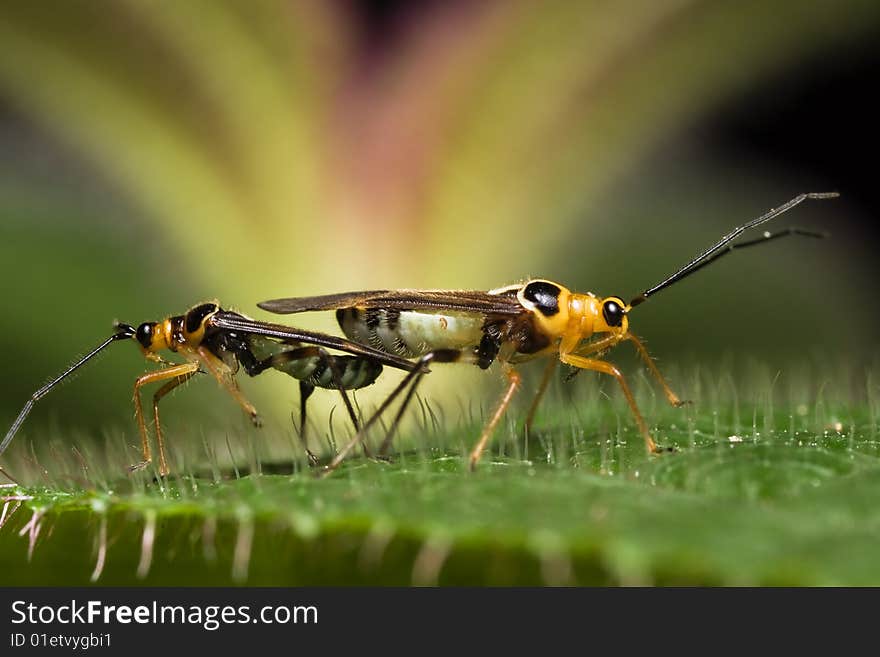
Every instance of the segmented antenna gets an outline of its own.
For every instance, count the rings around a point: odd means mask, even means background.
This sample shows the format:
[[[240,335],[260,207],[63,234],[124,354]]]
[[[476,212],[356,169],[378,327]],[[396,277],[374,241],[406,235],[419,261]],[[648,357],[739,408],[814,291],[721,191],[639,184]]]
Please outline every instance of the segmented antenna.
[[[836,191],[826,193],[802,193],[784,204],[745,224],[736,228],[725,236],[721,240],[698,255],[683,267],[655,286],[646,290],[631,301],[629,305],[633,307],[642,303],[649,297],[661,290],[672,285],[736,249],[752,246],[790,235],[797,235],[820,238],[825,237],[825,234],[792,228],[774,233],[767,232],[760,238],[731,246],[727,245],[736,239],[746,231],[765,223],[784,213],[807,200],[820,200],[836,198],[840,195]]]
[[[35,392],[26,403],[0,445],[0,455],[4,452],[26,418],[36,402],[46,395],[49,391],[77,369],[100,352],[110,344],[117,341],[134,337],[136,331],[134,327],[121,323],[116,325],[118,332],[110,336],[99,345],[68,368],[53,380]]]

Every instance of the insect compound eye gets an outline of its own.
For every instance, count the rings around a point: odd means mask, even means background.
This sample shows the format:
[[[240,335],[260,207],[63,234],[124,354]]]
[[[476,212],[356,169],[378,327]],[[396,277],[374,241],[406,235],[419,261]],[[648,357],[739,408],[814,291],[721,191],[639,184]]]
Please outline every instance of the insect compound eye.
[[[150,348],[152,344],[153,332],[156,323],[152,322],[147,323],[143,323],[139,325],[136,331],[136,338],[141,345],[146,349]]]
[[[206,318],[219,310],[218,305],[211,303],[205,303],[191,309],[186,313],[185,320],[185,328],[187,333],[194,333],[199,329]]]
[[[623,306],[619,301],[612,299],[604,301],[602,309],[603,317],[607,325],[614,327],[618,327],[621,326],[625,313]]]
[[[536,308],[545,316],[553,316],[559,312],[559,297],[561,290],[557,285],[544,281],[536,281],[528,284],[523,291],[523,298],[535,304]]]

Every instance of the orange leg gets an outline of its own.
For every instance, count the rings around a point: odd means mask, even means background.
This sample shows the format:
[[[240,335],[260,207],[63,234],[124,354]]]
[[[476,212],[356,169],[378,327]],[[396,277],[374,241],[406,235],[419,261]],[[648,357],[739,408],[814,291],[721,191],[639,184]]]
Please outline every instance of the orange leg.
[[[560,354],[560,359],[564,362],[577,368],[601,372],[615,377],[620,385],[638,425],[645,440],[646,448],[649,453],[656,453],[664,451],[656,445],[641,414],[638,409],[633,395],[621,372],[614,366],[604,361],[588,358],[573,354]]]
[[[256,409],[243,395],[239,389],[233,377],[232,372],[228,366],[202,345],[195,350],[200,362],[205,368],[227,391],[250,417],[254,425],[259,427],[262,424]]]
[[[525,430],[527,434],[531,432],[531,429],[537,409],[552,379],[553,374],[559,361],[555,358],[551,358],[545,368],[540,385],[531,405],[528,412],[525,423]]]
[[[134,387],[134,397],[136,418],[142,442],[142,461],[129,467],[131,471],[142,469],[152,461],[150,448],[139,389],[146,384],[184,377],[188,378],[198,371],[198,363],[186,363],[173,366],[143,375],[136,380]],[[164,452],[160,451],[161,462],[160,467],[160,475],[164,477],[167,473],[167,466],[164,462]],[[156,409],[157,429],[158,431],[158,411],[154,397],[154,408]]]
[[[642,342],[635,336],[628,333],[626,339],[630,340],[636,348],[640,356],[662,388],[670,405],[676,407],[680,407],[691,402],[687,400],[682,400],[674,393],[657,367],[655,361],[648,353]]]
[[[630,340],[637,350],[639,355],[661,387],[670,405],[678,407],[691,403],[687,400],[681,400],[672,390],[659,370],[654,360],[649,354],[640,339],[629,332],[622,336],[614,334],[588,344],[583,348],[575,350],[576,355],[585,356],[606,350],[614,346],[622,340]]]
[[[159,415],[159,400],[180,385],[184,383],[197,373],[197,369],[187,374],[181,375],[165,384],[154,394],[153,399],[154,420],[159,456],[159,462],[160,466],[159,471],[160,476],[166,476],[169,472],[165,455],[164,442]]]
[[[508,379],[509,385],[495,411],[491,419],[484,429],[476,445],[473,449],[470,455],[470,467],[471,471],[475,470],[477,464],[484,450],[496,427],[510,403],[514,394],[521,383],[521,376],[510,364],[505,364],[505,373]]]

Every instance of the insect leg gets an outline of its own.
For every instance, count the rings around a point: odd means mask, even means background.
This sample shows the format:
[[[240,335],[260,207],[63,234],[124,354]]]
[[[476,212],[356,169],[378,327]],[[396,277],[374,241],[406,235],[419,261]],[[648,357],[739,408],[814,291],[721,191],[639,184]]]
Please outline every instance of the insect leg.
[[[551,358],[545,368],[540,385],[531,405],[528,412],[525,423],[525,432],[530,433],[531,429],[537,409],[548,387],[559,360],[555,358]]]
[[[404,378],[382,403],[374,415],[363,425],[358,433],[338,452],[334,458],[324,469],[324,475],[329,474],[339,466],[349,453],[363,438],[371,427],[404,389],[411,385],[415,388],[424,373],[423,366],[430,362],[431,354],[427,354],[418,361],[419,366],[408,373]],[[383,455],[386,451],[388,446],[384,440],[379,452]],[[404,401],[408,401],[412,395],[408,394]]]
[[[147,384],[182,377],[188,377],[198,371],[198,363],[185,363],[145,374],[137,378],[134,385],[134,396],[136,419],[142,442],[142,461],[129,467],[130,471],[140,470],[148,465],[152,460],[147,431],[140,394],[140,388]],[[160,475],[164,477],[166,473],[164,464],[160,464]],[[155,416],[158,418],[158,411]]]
[[[421,375],[414,379],[380,447],[379,456],[385,456],[389,452],[395,434],[401,420],[416,391],[418,385],[422,379],[422,375],[427,374],[426,366],[431,362],[439,362],[444,363],[465,361],[471,352],[451,349],[445,349],[432,352],[424,356],[418,361],[419,367],[412,372],[417,372]],[[406,385],[407,382],[405,378],[398,387],[392,393],[387,401],[393,400]],[[380,411],[387,405],[383,404]]]
[[[471,452],[469,459],[469,466],[471,471],[475,470],[480,457],[500,420],[510,403],[514,394],[521,383],[521,375],[511,365],[504,363],[505,373],[508,379],[508,386],[490,421],[485,427],[476,445]]]
[[[561,353],[560,358],[563,362],[578,368],[601,372],[615,377],[620,385],[638,425],[639,429],[645,440],[646,449],[650,453],[658,453],[664,451],[656,445],[641,414],[638,409],[633,395],[621,372],[616,367],[605,361],[583,357],[578,355]]]
[[[310,466],[315,466],[318,462],[318,457],[308,448],[307,431],[307,413],[306,408],[308,399],[315,390],[315,386],[305,381],[300,381],[300,439],[307,456]]]
[[[415,393],[422,376],[418,376],[412,383],[389,429],[388,433],[381,444],[379,452],[379,456],[386,456],[389,451],[398,426],[404,413]],[[398,389],[391,393],[396,396]],[[405,387],[404,382],[400,386]]]
[[[249,372],[253,376],[271,368],[288,373],[284,368],[286,364],[306,358],[319,356],[314,347],[307,347],[280,352],[258,362]],[[310,466],[318,465],[319,458],[309,449],[308,440],[307,402],[317,386],[304,379],[300,379],[300,440],[308,459]]]
[[[340,393],[344,404],[347,410],[354,427],[356,435],[361,433],[359,420],[342,381],[342,375],[339,369],[337,360],[333,357],[322,347],[317,347],[319,354],[330,370],[332,383]],[[361,442],[365,457],[370,458],[371,454],[365,439]]]
[[[153,396],[153,404],[155,427],[159,456],[159,475],[165,477],[169,472],[166,459],[164,445],[164,440],[159,417],[159,400],[177,387],[192,378],[198,371],[197,368],[186,374],[180,375],[163,385]]]
[[[670,405],[677,407],[681,407],[691,402],[688,400],[682,400],[674,393],[661,373],[654,360],[649,354],[641,341],[635,335],[628,333],[625,339],[631,341],[636,348],[640,356],[662,388]]]
[[[315,465],[318,459],[308,448],[305,435],[306,419],[306,400],[312,393],[317,384],[323,387],[331,387],[339,391],[356,433],[360,432],[360,424],[354,408],[347,393],[343,378],[343,374],[340,370],[340,360],[321,347],[310,346],[289,350],[273,355],[260,363],[261,368],[272,367],[292,375],[294,373],[282,368],[285,364],[308,358],[317,358],[331,375],[331,386],[319,381],[323,374],[322,370],[313,370],[305,379],[300,379],[301,401],[301,437],[311,465]],[[370,456],[369,448],[364,444],[365,456]],[[364,382],[350,387],[356,387]]]
[[[617,345],[623,338],[620,333],[612,333],[600,339],[589,342],[579,346],[567,353],[571,353],[580,356],[600,355]],[[576,369],[566,377],[566,382],[573,377],[580,371]],[[561,352],[565,353],[564,348]]]
[[[254,425],[258,427],[262,424],[256,409],[243,395],[239,389],[232,375],[232,372],[226,364],[209,351],[207,347],[201,345],[195,350],[198,357],[199,361],[227,391],[250,417]]]
[[[365,423],[361,429],[337,454],[334,458],[323,470],[322,476],[328,475],[338,467],[354,447],[377,421],[385,410],[393,403],[400,393],[410,387],[408,392],[389,432],[389,436],[393,437],[393,433],[404,410],[414,394],[416,387],[421,380],[422,376],[428,372],[427,366],[433,362],[446,363],[460,361],[466,352],[452,349],[442,349],[424,355],[417,360],[415,365],[382,403],[374,415]],[[380,448],[380,455],[384,454],[390,446],[390,440],[387,436]]]

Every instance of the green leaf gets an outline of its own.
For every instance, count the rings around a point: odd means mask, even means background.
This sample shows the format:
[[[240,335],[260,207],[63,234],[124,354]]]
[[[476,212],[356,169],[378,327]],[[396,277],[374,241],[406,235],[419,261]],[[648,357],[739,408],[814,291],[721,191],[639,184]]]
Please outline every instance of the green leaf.
[[[92,472],[93,487],[6,488],[6,525],[0,532],[0,566],[6,584],[310,584],[612,584],[859,585],[880,583],[876,547],[880,534],[880,447],[866,409],[804,412],[757,404],[751,429],[736,428],[735,414],[664,409],[657,437],[678,452],[648,458],[625,410],[604,401],[584,406],[588,416],[576,422],[569,407],[551,406],[541,419],[550,426],[530,437],[527,455],[521,434],[503,435],[476,473],[466,471],[464,454],[477,430],[421,432],[421,447],[408,447],[390,464],[354,458],[328,478],[318,480],[294,461],[274,468],[257,454],[239,476],[216,462],[199,476],[188,474],[161,486],[147,475],[102,480]]]

